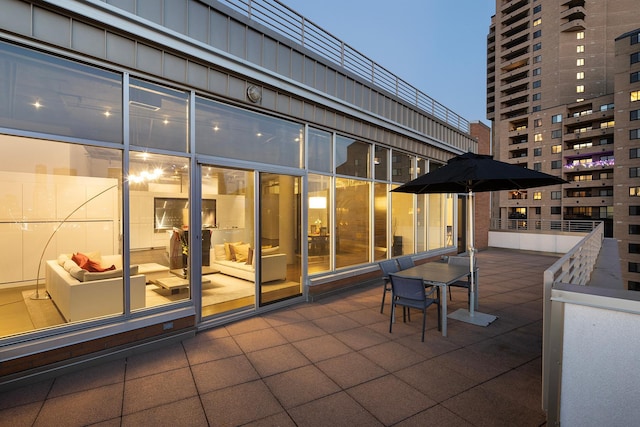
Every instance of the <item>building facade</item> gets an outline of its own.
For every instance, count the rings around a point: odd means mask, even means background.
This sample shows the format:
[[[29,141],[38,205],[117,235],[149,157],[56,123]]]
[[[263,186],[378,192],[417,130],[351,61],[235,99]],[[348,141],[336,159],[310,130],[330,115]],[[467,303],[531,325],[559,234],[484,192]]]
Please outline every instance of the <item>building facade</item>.
[[[564,178],[568,184],[524,191],[501,192],[494,202],[492,216],[501,220],[502,226],[517,226],[518,221],[526,221],[552,228],[561,226],[559,220],[596,220],[605,222],[605,235],[619,239],[624,283],[631,289],[636,288],[640,277],[634,271],[633,239],[628,223],[634,199],[630,194],[635,183],[630,171],[629,150],[634,147],[633,134],[634,124],[631,116],[638,88],[637,77],[638,64],[634,60],[637,49],[633,37],[640,21],[640,13],[635,2],[627,0],[610,1],[584,0],[561,1],[527,0],[498,0],[488,37],[487,118],[492,121],[496,158]]]
[[[267,0],[250,2],[201,0],[155,1],[36,1],[6,0],[0,15],[0,145],[0,199],[2,249],[0,282],[0,385],[9,386],[26,378],[90,359],[131,351],[184,338],[205,329],[379,278],[378,261],[403,254],[425,259],[459,251],[458,203],[449,195],[390,194],[391,189],[442,164],[454,155],[477,149],[467,121],[278,2]]]

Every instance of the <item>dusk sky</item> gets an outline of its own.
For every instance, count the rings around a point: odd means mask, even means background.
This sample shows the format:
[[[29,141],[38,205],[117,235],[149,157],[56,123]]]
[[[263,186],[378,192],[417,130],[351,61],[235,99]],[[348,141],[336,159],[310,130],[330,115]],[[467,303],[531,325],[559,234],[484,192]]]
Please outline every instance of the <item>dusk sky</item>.
[[[280,0],[284,4],[341,40],[353,48],[469,121],[481,121],[487,124],[486,115],[486,40],[492,16],[495,12],[495,0],[396,0],[392,2],[377,0],[326,0],[320,1],[298,0]]]

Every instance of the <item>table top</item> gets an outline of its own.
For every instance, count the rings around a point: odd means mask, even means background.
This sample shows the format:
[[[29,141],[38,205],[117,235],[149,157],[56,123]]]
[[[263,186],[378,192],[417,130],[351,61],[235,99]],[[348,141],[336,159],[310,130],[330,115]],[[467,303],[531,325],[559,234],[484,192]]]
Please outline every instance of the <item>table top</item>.
[[[427,262],[429,263],[420,264],[410,268],[400,271],[394,274],[401,276],[414,277],[420,277],[424,280],[433,283],[443,284],[447,285],[465,277],[469,274],[469,266],[455,265],[439,262]]]

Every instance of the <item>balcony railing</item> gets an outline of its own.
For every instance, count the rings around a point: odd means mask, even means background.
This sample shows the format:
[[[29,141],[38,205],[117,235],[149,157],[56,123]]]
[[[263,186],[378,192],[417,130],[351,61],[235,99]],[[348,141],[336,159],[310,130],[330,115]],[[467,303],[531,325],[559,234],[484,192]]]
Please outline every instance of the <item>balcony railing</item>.
[[[289,39],[327,60],[339,66],[425,112],[466,133],[470,130],[469,122],[465,119],[416,88],[331,34],[278,1],[274,0],[219,0],[235,11]]]
[[[548,232],[546,231],[559,232],[590,233],[600,225],[601,221],[595,220],[557,220],[535,219],[518,218],[514,219],[508,219],[492,218],[490,224],[490,230],[512,230],[538,232]]]

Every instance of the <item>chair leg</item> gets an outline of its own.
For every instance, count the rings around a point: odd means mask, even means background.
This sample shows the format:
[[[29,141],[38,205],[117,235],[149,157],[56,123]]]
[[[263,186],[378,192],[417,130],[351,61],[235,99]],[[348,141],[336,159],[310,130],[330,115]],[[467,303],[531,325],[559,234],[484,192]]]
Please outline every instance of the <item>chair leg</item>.
[[[438,331],[441,331],[442,329],[441,323],[442,325],[441,307],[440,302],[437,303],[438,321]]]
[[[452,301],[452,297],[451,286],[448,286],[449,295],[450,301]]]
[[[383,313],[384,306],[386,294],[387,292],[387,284],[385,281],[383,288],[383,294],[381,306],[380,313]]]
[[[389,333],[393,332],[392,331],[392,326],[395,314],[395,304],[394,306],[393,301],[392,299],[391,308],[391,312],[389,329]]]
[[[426,309],[427,308],[423,309],[423,313],[422,330],[422,337],[421,341],[424,342],[425,335],[426,317]]]

